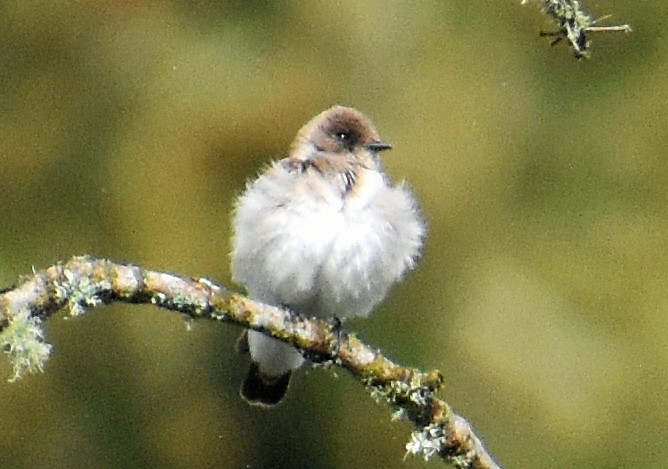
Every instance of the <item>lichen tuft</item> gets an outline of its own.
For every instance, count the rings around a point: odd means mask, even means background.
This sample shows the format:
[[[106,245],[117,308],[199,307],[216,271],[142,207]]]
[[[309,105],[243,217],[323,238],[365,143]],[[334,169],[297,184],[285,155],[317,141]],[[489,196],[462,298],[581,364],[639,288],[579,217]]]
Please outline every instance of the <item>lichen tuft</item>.
[[[42,372],[45,364],[49,357],[51,349],[51,345],[45,342],[43,336],[43,330],[40,324],[40,318],[30,316],[29,311],[23,311],[9,319],[7,326],[0,333],[0,345],[7,355],[13,368],[13,375],[8,381],[13,382],[20,378],[26,373]]]
[[[411,433],[411,440],[406,445],[406,457],[409,455],[421,455],[426,461],[439,454],[444,448],[446,439],[441,425],[435,424],[431,424],[418,431]]]

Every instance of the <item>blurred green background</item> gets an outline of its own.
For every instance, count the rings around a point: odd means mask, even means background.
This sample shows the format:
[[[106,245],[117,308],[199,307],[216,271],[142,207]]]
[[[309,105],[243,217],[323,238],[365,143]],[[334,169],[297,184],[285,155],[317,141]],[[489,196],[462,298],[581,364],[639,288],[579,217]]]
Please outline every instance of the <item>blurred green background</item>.
[[[9,287],[22,275],[77,254],[90,254],[229,283],[229,210],[247,180],[272,158],[283,156],[300,125],[333,103],[353,105],[369,115],[395,150],[383,155],[392,177],[408,180],[420,198],[431,228],[423,263],[370,318],[346,325],[405,365],[441,369],[447,380],[442,396],[474,424],[500,462],[508,468],[619,467],[666,467],[668,454],[668,148],[668,4],[663,0],[589,0],[592,12],[632,24],[634,33],[592,35],[592,60],[578,62],[564,43],[552,48],[537,32],[552,26],[537,8],[512,0],[479,2],[409,1],[22,1],[0,3],[0,283]],[[272,412],[248,407],[236,394],[248,362],[233,351],[238,328],[202,321],[188,333],[181,317],[155,308],[114,305],[73,321],[54,316],[45,326],[54,351],[45,373],[12,384],[0,382],[0,466],[16,468],[77,467],[158,467],[303,468],[424,467],[420,459],[402,461],[411,426],[390,421],[388,409],[373,402],[361,386],[343,372],[307,369],[297,375],[287,402]],[[11,376],[9,363],[3,363],[0,374]]]

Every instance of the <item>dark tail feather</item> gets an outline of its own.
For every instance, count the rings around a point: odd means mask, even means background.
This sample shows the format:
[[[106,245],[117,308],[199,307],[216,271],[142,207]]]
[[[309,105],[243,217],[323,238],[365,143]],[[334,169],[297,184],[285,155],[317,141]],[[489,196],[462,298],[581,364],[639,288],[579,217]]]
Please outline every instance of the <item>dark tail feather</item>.
[[[248,331],[244,330],[241,334],[239,338],[237,340],[235,344],[235,349],[237,353],[244,354],[249,354],[248,335]]]
[[[277,377],[268,377],[261,372],[257,364],[252,362],[241,388],[240,393],[241,397],[246,400],[249,404],[270,407],[279,404],[285,396],[289,385],[291,375],[291,371]]]

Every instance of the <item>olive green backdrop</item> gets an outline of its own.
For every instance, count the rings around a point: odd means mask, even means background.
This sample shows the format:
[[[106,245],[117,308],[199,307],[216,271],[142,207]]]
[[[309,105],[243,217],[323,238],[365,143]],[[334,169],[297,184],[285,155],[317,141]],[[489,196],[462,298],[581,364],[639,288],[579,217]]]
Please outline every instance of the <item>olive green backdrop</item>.
[[[405,365],[441,369],[447,380],[442,396],[474,424],[500,462],[509,468],[620,467],[664,467],[668,462],[668,129],[668,4],[663,0],[589,0],[592,11],[631,23],[635,32],[592,35],[592,60],[578,62],[564,43],[552,48],[537,32],[552,26],[536,7],[518,1],[236,1],[19,1],[0,2],[0,285],[11,286],[21,274],[84,253],[229,283],[229,211],[244,182],[272,158],[283,156],[300,125],[335,102],[354,106],[368,114],[395,149],[382,155],[393,178],[408,180],[420,198],[431,228],[423,263],[370,318],[345,325]],[[271,413],[246,406],[236,394],[247,362],[234,353],[236,327],[202,322],[188,332],[181,317],[155,308],[114,305],[73,321],[54,316],[45,326],[54,350],[45,372],[12,384],[0,382],[0,466],[16,468],[89,467],[359,468],[424,467],[421,459],[402,460],[411,427],[391,421],[388,409],[373,402],[361,386],[343,372],[306,370],[297,376],[287,402]],[[0,363],[0,375],[11,376],[9,363]]]

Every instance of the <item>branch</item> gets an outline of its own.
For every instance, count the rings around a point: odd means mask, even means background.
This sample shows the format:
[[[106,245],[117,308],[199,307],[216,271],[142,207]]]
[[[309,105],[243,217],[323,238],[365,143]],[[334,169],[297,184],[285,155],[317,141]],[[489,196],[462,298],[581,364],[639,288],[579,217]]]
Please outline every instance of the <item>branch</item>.
[[[116,302],[151,304],[186,315],[193,319],[205,319],[232,323],[265,333],[298,347],[309,360],[318,363],[330,363],[344,368],[365,385],[376,401],[384,401],[394,409],[394,419],[408,419],[418,430],[412,433],[411,440],[406,446],[407,454],[421,454],[426,460],[437,455],[459,468],[499,468],[465,419],[454,413],[447,403],[434,396],[444,381],[439,371],[426,372],[401,366],[384,357],[381,352],[362,343],[356,336],[341,329],[339,323],[300,317],[289,311],[256,302],[205,279],[184,278],[177,275],[147,270],[139,267],[83,256],[53,266],[22,279],[21,284],[0,293],[0,343],[14,365],[14,381],[26,372],[41,371],[50,353],[50,345],[44,342],[40,322],[66,306],[71,316],[81,316],[93,307]]]
[[[541,32],[540,36],[553,36],[552,46],[558,43],[565,38],[572,48],[577,59],[590,57],[589,49],[590,43],[587,35],[591,32],[632,32],[631,28],[628,24],[618,25],[598,26],[599,22],[608,16],[595,19],[588,13],[582,0],[522,0],[521,4],[526,4],[532,1],[540,4],[541,9],[557,23],[558,29],[552,32]]]

